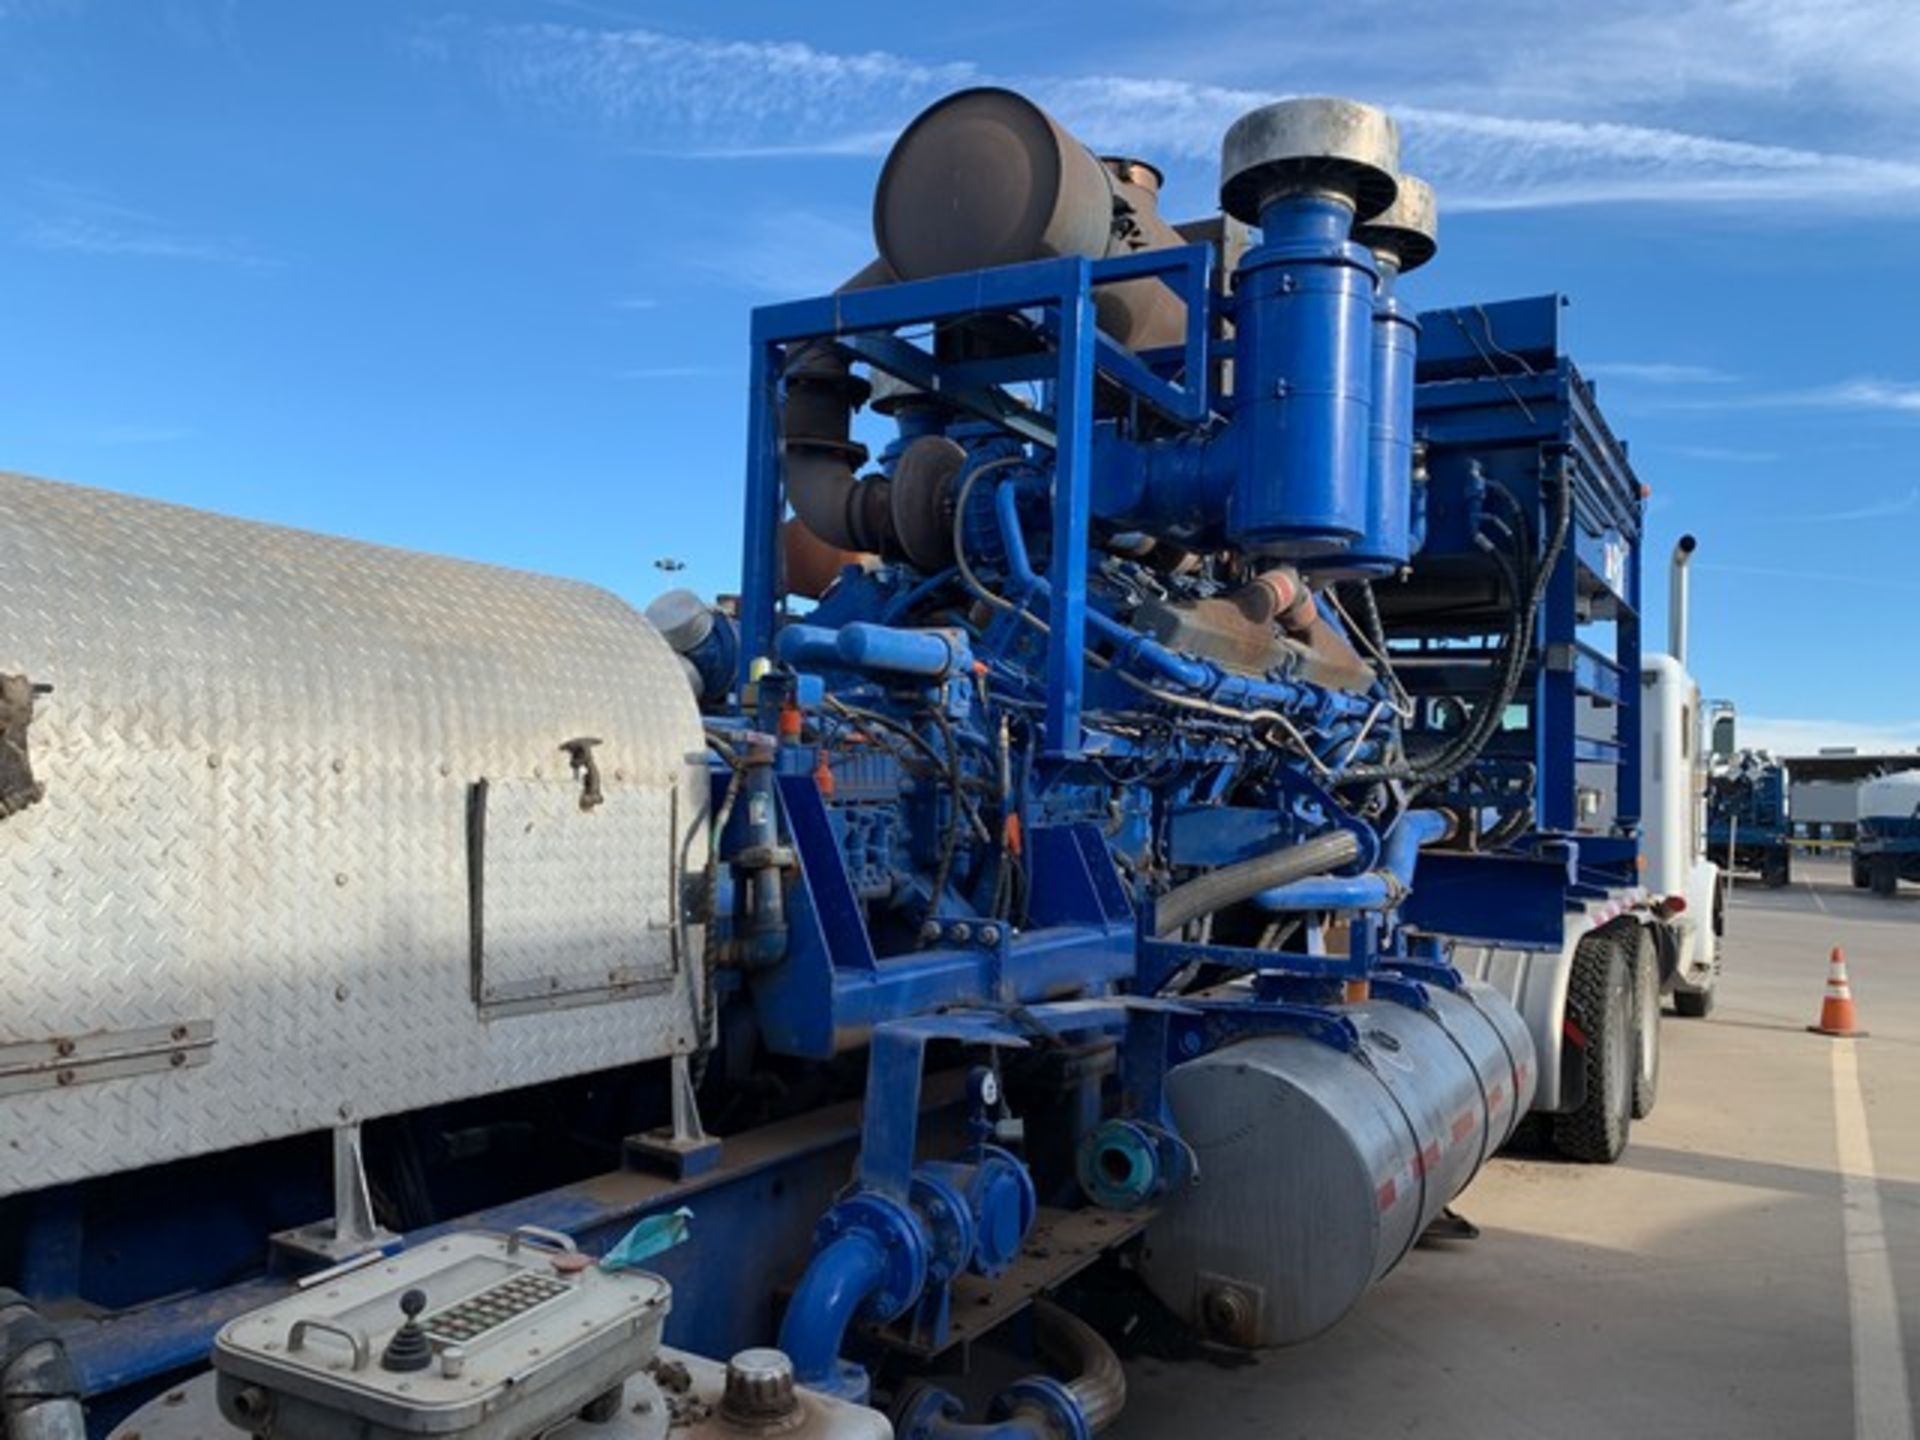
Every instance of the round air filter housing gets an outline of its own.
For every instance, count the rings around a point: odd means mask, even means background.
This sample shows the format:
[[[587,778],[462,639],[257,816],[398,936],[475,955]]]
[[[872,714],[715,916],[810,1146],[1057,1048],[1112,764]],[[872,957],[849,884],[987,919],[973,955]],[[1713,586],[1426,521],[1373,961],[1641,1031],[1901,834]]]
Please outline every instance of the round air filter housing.
[[[1340,98],[1313,97],[1285,100],[1248,112],[1230,127],[1223,142],[1221,201],[1224,211],[1248,224],[1259,224],[1261,211],[1275,198],[1286,194],[1314,193],[1336,194],[1352,201],[1359,222],[1372,219],[1393,204],[1397,191],[1399,136],[1393,119],[1376,107]]]

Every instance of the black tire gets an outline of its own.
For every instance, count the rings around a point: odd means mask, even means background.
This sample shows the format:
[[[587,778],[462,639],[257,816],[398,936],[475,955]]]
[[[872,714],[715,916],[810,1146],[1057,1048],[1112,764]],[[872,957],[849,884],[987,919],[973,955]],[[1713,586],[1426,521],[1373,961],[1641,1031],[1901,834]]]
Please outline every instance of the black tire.
[[[1851,878],[1853,887],[1859,889],[1867,889],[1872,881],[1866,861],[1856,854],[1851,860]]]
[[[1767,888],[1782,888],[1790,884],[1790,859],[1786,854],[1769,857],[1763,870],[1763,881]]]
[[[1874,857],[1871,873],[1871,889],[1876,896],[1889,897],[1897,893],[1900,871],[1900,862],[1897,856],[1881,855]]]
[[[1585,1066],[1585,1094],[1578,1109],[1554,1117],[1553,1140],[1556,1149],[1567,1158],[1587,1163],[1613,1163],[1624,1152],[1630,1133],[1636,1056],[1631,952],[1614,933],[1594,932],[1580,942],[1574,956],[1567,1002],[1567,1017],[1587,1037],[1584,1050],[1569,1046],[1563,1061]]]
[[[1631,1113],[1634,1120],[1644,1119],[1652,1113],[1657,1099],[1661,1060],[1660,1028],[1662,1017],[1661,981],[1657,947],[1650,927],[1635,924],[1625,942],[1633,959],[1633,976],[1635,1011],[1635,1066]]]
[[[1685,991],[1676,989],[1673,994],[1675,1013],[1682,1018],[1705,1019],[1713,1012],[1715,993],[1713,987],[1702,991]]]

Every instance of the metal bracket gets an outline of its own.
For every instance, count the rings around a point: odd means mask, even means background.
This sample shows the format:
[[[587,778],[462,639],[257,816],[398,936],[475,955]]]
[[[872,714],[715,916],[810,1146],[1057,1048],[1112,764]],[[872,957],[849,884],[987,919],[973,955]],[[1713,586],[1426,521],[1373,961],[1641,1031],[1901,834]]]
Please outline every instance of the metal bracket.
[[[720,1159],[721,1142],[704,1131],[687,1054],[677,1053],[670,1058],[670,1075],[672,1119],[670,1130],[658,1130],[625,1137],[623,1153],[629,1165],[657,1170],[680,1180],[710,1170]]]
[[[362,1151],[360,1123],[355,1121],[333,1127],[333,1213],[332,1218],[272,1235],[274,1247],[301,1258],[336,1263],[370,1251],[382,1249],[398,1240],[399,1236],[379,1225],[374,1215]]]
[[[208,1064],[214,1039],[212,1021],[204,1019],[118,1031],[103,1031],[0,1044],[0,1096],[41,1089],[51,1089],[160,1071],[185,1069]]]
[[[44,799],[46,786],[34,778],[29,750],[28,729],[34,717],[35,698],[52,692],[51,685],[33,683],[24,675],[0,675],[0,821]]]
[[[571,773],[583,782],[579,804],[582,811],[590,811],[604,802],[605,798],[600,771],[592,749],[603,743],[598,737],[579,737],[562,743],[559,749],[568,756]]]

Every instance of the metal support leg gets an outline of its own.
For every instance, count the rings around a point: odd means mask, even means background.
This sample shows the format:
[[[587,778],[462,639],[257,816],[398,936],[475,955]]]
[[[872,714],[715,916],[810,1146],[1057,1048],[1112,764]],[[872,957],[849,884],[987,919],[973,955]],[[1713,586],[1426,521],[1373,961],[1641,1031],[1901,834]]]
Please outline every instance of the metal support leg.
[[[680,1178],[700,1174],[711,1168],[719,1159],[721,1142],[704,1132],[687,1055],[675,1054],[670,1060],[671,1128],[626,1137],[624,1148],[629,1165],[652,1169]]]
[[[337,1262],[382,1248],[399,1237],[380,1226],[375,1218],[363,1156],[360,1124],[356,1121],[335,1126],[332,1133],[333,1212],[331,1218],[272,1236],[274,1244],[280,1249],[303,1258]]]

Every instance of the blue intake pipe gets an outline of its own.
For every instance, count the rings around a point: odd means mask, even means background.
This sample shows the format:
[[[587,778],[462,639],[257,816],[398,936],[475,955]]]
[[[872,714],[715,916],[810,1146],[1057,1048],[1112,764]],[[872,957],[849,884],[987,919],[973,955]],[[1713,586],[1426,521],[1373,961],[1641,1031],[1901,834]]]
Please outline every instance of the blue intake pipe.
[[[1419,848],[1447,836],[1453,823],[1442,811],[1414,810],[1404,815],[1385,840],[1378,868],[1358,876],[1316,876],[1263,890],[1253,897],[1254,904],[1271,911],[1327,910],[1383,910],[1396,905],[1411,885]]]
[[[884,1283],[887,1273],[887,1255],[876,1237],[861,1230],[846,1230],[814,1255],[785,1312],[778,1344],[791,1358],[798,1383],[844,1396],[848,1388],[838,1357],[847,1328],[855,1316]]]
[[[1366,697],[1283,680],[1260,679],[1228,673],[1214,664],[1178,653],[1090,606],[1085,611],[1086,626],[1113,647],[1118,668],[1150,683],[1170,683],[1229,710],[1273,709],[1290,715],[1307,715],[1322,725],[1365,714],[1371,705]],[[1018,487],[1002,483],[993,498],[1014,593],[1006,598],[1021,606],[1033,597],[1050,604],[1048,581],[1033,570],[1018,516]]]
[[[837,628],[803,624],[787,625],[780,633],[776,645],[781,660],[800,668],[854,669],[938,679],[965,667],[971,657],[966,647],[937,631],[904,629],[868,622],[853,622]]]

